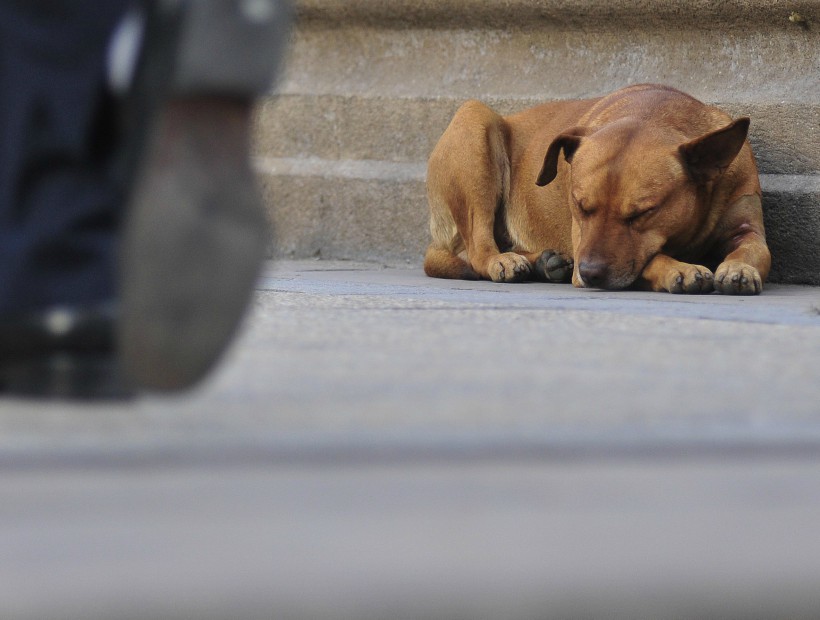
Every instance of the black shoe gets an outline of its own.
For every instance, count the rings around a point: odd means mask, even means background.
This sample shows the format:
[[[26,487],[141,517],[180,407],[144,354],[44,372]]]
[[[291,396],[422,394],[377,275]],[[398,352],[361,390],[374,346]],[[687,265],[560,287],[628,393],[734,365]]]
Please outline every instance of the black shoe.
[[[111,304],[99,304],[88,308],[56,308],[24,315],[0,318],[0,393],[21,396],[67,399],[125,399],[135,395],[133,390],[121,373],[116,353],[115,324],[115,311]]]
[[[128,196],[122,241],[118,312],[111,306],[54,308],[15,317],[0,317],[0,393],[57,398],[124,398],[139,390],[179,390],[192,386],[206,374],[230,342],[248,304],[270,237],[270,227],[260,202],[249,160],[249,136],[254,99],[269,91],[287,36],[291,11],[284,0],[153,0],[143,16],[143,42],[133,79],[123,96],[124,126],[121,172]]]
[[[144,50],[131,95],[133,176],[122,244],[120,310],[116,339],[123,371],[137,387],[159,390],[177,390],[191,386],[206,374],[232,339],[248,303],[270,240],[270,226],[263,210],[248,156],[253,99],[269,91],[287,36],[290,8],[280,0],[185,0],[154,3],[146,21]]]

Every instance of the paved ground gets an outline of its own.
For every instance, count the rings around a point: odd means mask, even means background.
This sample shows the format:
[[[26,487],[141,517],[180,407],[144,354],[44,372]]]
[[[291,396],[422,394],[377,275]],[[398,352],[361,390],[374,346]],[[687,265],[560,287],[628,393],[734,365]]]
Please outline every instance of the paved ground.
[[[3,401],[0,411],[0,617],[531,618],[574,616],[643,617],[676,616],[813,617],[820,607],[820,381],[820,288],[771,286],[757,298],[683,297],[650,293],[581,291],[560,285],[452,282],[426,279],[419,271],[350,263],[281,263],[263,276],[249,323],[218,373],[201,390],[180,399],[149,398],[118,407]]]

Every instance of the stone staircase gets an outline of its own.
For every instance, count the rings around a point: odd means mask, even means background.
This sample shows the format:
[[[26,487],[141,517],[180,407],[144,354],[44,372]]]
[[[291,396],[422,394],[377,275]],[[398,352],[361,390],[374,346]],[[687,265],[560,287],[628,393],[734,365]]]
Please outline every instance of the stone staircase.
[[[693,0],[296,0],[297,19],[284,76],[276,94],[259,106],[255,146],[256,164],[274,228],[273,256],[378,260],[390,264],[419,264],[429,239],[424,181],[427,157],[458,106],[468,98],[479,98],[506,114],[546,100],[597,96],[632,83],[658,82],[677,87],[732,114],[752,117],[751,141],[760,167],[768,239],[773,255],[772,282],[820,284],[820,3],[816,0]]]

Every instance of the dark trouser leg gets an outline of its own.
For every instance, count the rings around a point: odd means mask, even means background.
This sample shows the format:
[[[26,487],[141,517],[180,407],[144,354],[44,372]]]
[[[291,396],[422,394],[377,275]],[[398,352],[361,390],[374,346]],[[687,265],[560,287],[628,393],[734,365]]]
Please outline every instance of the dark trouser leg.
[[[284,0],[198,0],[148,3],[133,81],[126,77],[115,124],[114,107],[105,92],[105,58],[111,35],[133,0],[64,0],[0,0],[0,94],[12,93],[0,103],[0,301],[0,393],[48,396],[118,396],[132,389],[178,390],[194,385],[213,366],[230,341],[250,299],[270,234],[248,157],[254,98],[267,92],[288,34],[289,8]],[[114,44],[128,74],[128,26]],[[117,311],[99,301],[117,300]]]
[[[104,82],[106,50],[112,32],[128,5],[130,0],[93,1],[87,0],[5,0],[0,2],[0,195],[0,316],[57,305],[80,305],[112,298],[115,292],[116,244],[124,190],[114,174],[112,156],[118,139]]]

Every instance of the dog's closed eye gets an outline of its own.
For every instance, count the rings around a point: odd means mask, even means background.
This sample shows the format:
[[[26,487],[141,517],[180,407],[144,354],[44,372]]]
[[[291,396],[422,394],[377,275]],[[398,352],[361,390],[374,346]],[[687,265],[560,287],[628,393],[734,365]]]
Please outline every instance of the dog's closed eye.
[[[592,207],[586,199],[581,197],[577,197],[573,194],[572,198],[575,205],[579,212],[582,217],[586,217],[592,215],[595,209]]]
[[[630,215],[625,218],[626,223],[631,224],[648,217],[653,214],[658,210],[658,206],[654,206],[639,212],[634,213]]]

